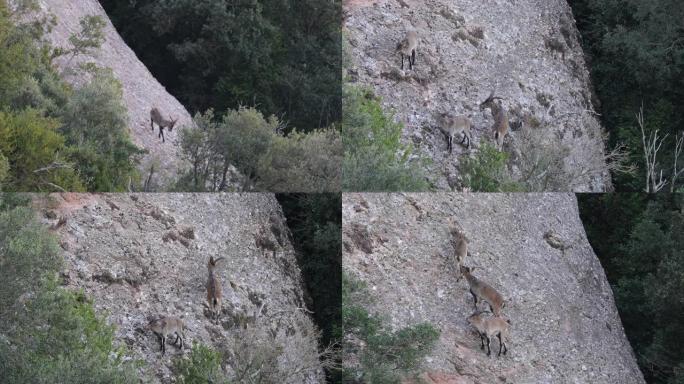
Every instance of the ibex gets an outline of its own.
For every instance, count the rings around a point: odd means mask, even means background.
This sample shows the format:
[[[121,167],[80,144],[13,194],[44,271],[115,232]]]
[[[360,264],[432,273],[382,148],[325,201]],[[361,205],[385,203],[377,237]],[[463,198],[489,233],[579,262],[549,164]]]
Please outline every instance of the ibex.
[[[450,225],[449,230],[452,236],[452,241],[454,248],[457,263],[459,267],[461,266],[463,261],[467,255],[468,240],[464,232],[460,229],[454,225]]]
[[[503,98],[494,96],[495,91],[492,91],[489,97],[479,105],[480,111],[482,111],[487,108],[490,108],[493,117],[495,121],[492,129],[494,132],[494,137],[499,150],[503,149],[503,144],[504,138],[508,132],[509,128],[509,122],[508,113],[503,108],[500,101]]]
[[[418,35],[415,30],[411,30],[406,33],[404,39],[399,42],[396,47],[396,51],[401,54],[401,69],[404,70],[404,56],[408,57],[409,65],[409,69],[412,70],[415,63],[416,49],[418,45]]]
[[[438,123],[441,130],[447,138],[447,147],[450,154],[452,153],[453,147],[453,139],[457,134],[461,133],[463,134],[463,138],[460,144],[463,145],[467,138],[466,148],[470,148],[471,138],[471,120],[466,116],[453,116],[448,113],[441,113],[438,118]]]
[[[499,340],[499,352],[497,356],[500,356],[503,348],[503,354],[507,354],[507,344],[509,340],[509,326],[510,322],[509,320],[499,316],[489,317],[485,317],[482,312],[476,312],[476,313],[468,317],[467,320],[477,331],[481,340],[481,349],[484,350],[484,341],[487,340],[487,356],[491,356],[491,338],[497,336]]]
[[[207,302],[211,315],[212,319],[216,319],[218,321],[221,309],[222,293],[222,288],[220,280],[215,274],[214,270],[216,263],[220,260],[224,258],[220,257],[215,260],[212,255],[207,265],[208,271],[208,279],[206,284],[207,292]]]
[[[176,340],[171,344],[175,345],[180,340],[179,348],[182,349],[184,344],[183,333],[184,324],[182,320],[176,317],[164,317],[156,320],[150,321],[147,328],[153,331],[158,337],[160,339],[162,356],[165,352],[166,336],[169,335],[176,335]]]
[[[158,137],[162,138],[163,142],[165,142],[164,134],[163,132],[164,128],[168,128],[170,133],[178,120],[170,117],[170,120],[166,120],[161,113],[157,107],[153,107],[150,111],[150,117],[152,130],[154,130],[154,124],[156,123],[159,127],[159,132]]]
[[[501,316],[501,312],[505,304],[503,297],[492,287],[486,283],[478,279],[471,274],[471,268],[464,266],[460,267],[461,276],[459,276],[458,280],[464,275],[469,285],[470,291],[473,297],[475,310],[477,310],[477,304],[478,298],[487,302],[495,316]]]

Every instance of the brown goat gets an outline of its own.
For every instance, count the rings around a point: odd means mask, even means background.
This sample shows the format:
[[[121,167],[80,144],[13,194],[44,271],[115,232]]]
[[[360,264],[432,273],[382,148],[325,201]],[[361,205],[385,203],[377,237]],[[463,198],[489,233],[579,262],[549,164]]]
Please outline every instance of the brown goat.
[[[214,272],[215,267],[217,262],[224,257],[220,257],[215,260],[212,255],[207,265],[208,271],[208,279],[206,284],[207,292],[207,302],[211,315],[212,319],[219,320],[221,310],[222,294],[222,287],[221,282],[217,275]]]
[[[476,328],[481,340],[481,349],[484,349],[484,341],[487,340],[487,356],[491,356],[491,338],[497,336],[499,340],[499,351],[497,356],[501,356],[503,347],[503,354],[505,355],[508,349],[507,344],[509,340],[509,326],[510,322],[509,320],[499,316],[489,317],[484,317],[482,312],[476,312],[476,313],[468,317],[467,320],[472,326]]]
[[[164,128],[168,128],[170,133],[171,132],[176,123],[178,119],[174,119],[170,117],[170,120],[166,120],[161,113],[157,107],[153,107],[150,111],[150,118],[152,130],[154,130],[154,124],[156,123],[159,128],[159,132],[158,137],[162,137],[163,143],[165,140],[163,130]]]
[[[489,97],[479,105],[480,111],[489,108],[495,121],[492,129],[494,132],[494,138],[497,145],[497,149],[502,150],[504,138],[508,133],[509,127],[509,119],[508,114],[504,109],[500,101],[503,98],[494,96],[495,91],[492,91]]]
[[[501,312],[505,304],[503,297],[492,287],[486,283],[478,279],[471,274],[471,268],[464,266],[460,267],[461,276],[465,276],[470,288],[470,293],[473,295],[475,310],[477,310],[477,304],[478,298],[487,302],[495,316],[501,316]],[[460,281],[460,275],[458,279]]]

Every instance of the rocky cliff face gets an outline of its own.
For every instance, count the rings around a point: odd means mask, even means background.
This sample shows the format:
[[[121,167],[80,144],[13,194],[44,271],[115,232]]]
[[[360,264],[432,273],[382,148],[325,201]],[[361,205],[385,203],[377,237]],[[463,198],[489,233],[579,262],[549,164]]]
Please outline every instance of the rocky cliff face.
[[[101,16],[107,22],[104,29],[106,41],[90,56],[80,56],[71,61],[65,58],[58,60],[58,65],[65,74],[69,73],[68,69],[89,61],[101,67],[110,68],[123,87],[123,99],[128,110],[130,135],[137,146],[150,152],[144,158],[140,167],[142,172],[146,176],[152,163],[156,163],[155,169],[156,174],[151,181],[154,188],[166,186],[176,175],[178,170],[186,165],[180,158],[179,151],[178,128],[171,132],[165,131],[165,144],[158,137],[158,128],[153,132],[150,126],[150,108],[157,106],[166,118],[172,117],[178,119],[177,127],[192,124],[191,117],[184,107],[158,83],[152,75],[121,38],[113,26],[105,12],[97,0],[81,0],[77,1],[59,0],[40,0],[39,4],[44,13],[55,14],[57,23],[48,36],[51,43],[58,47],[69,47],[68,38],[80,30],[79,22],[84,16],[95,15]],[[72,76],[66,75],[66,80],[77,85],[84,78],[80,75]]]
[[[570,194],[346,194],[343,199],[343,268],[367,283],[376,300],[371,311],[388,317],[393,327],[398,328],[428,321],[442,332],[435,350],[425,359],[423,378],[429,383],[644,383],[643,379],[623,330],[605,274],[585,235],[574,196]],[[464,230],[469,240],[468,255],[462,263],[475,268],[473,275],[490,284],[502,294],[506,301],[504,313],[512,322],[508,356],[488,358],[480,348],[480,339],[465,320],[473,311],[473,301],[464,278],[457,282],[459,275],[447,223],[451,218]],[[498,341],[493,341],[493,351],[498,352]]]
[[[447,190],[459,187],[458,158],[472,155],[483,142],[493,143],[492,117],[488,110],[481,112],[477,106],[494,90],[509,113],[513,130],[505,141],[505,150],[511,154],[510,166],[513,175],[519,175],[522,156],[532,147],[538,152],[543,145],[548,152],[564,153],[564,170],[570,180],[565,187],[577,191],[603,191],[612,187],[605,163],[602,129],[593,111],[590,81],[571,10],[565,0],[464,0],[456,2],[444,0],[346,0],[345,29],[352,61],[346,77],[353,83],[370,86],[382,97],[385,108],[396,112],[396,119],[404,123],[403,141],[414,145],[418,152],[433,160],[432,170],[438,188]],[[475,148],[470,152],[455,144],[454,154],[448,155],[445,138],[436,126],[436,115],[442,112],[471,115]],[[419,39],[415,69],[400,71],[401,58],[394,48],[408,30],[417,30]],[[526,144],[523,133],[535,140]]]
[[[306,312],[302,281],[280,206],[272,194],[113,194],[93,195],[81,194],[54,194],[47,197],[36,197],[34,203],[46,222],[59,236],[66,263],[63,276],[69,289],[82,289],[93,299],[96,310],[117,327],[117,339],[133,351],[129,358],[145,360],[143,373],[152,376],[155,382],[172,382],[172,359],[188,353],[193,342],[200,342],[223,352],[227,360],[224,368],[229,377],[236,378],[253,359],[267,365],[252,367],[283,383],[316,383],[324,381],[317,353],[317,330]],[[157,338],[144,328],[149,318],[161,315],[181,316],[187,325],[186,336],[187,349],[181,350],[168,345],[166,355],[162,356]],[[219,325],[211,321],[203,304],[206,299],[207,262],[210,256],[226,258],[217,264],[216,271],[223,283],[223,309]],[[67,222],[60,226],[56,224],[61,217]]]

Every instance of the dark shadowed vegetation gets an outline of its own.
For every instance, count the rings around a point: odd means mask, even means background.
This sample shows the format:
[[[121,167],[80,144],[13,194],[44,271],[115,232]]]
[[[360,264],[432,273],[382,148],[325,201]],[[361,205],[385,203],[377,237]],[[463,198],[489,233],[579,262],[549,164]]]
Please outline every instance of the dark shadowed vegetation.
[[[246,105],[253,106],[267,116],[276,115],[282,122],[288,122],[287,132],[294,127],[303,132],[331,126],[341,119],[341,1],[301,0],[192,0],[170,1],[149,0],[135,1],[104,0],[100,2],[126,42],[161,83],[185,105],[193,114],[211,109],[222,112]]]
[[[293,243],[298,252],[298,262],[301,269],[307,291],[311,298],[310,308],[313,312],[313,318],[322,332],[320,349],[340,343],[341,337],[341,277],[342,262],[341,255],[341,194],[279,194],[277,197],[283,209],[292,237]],[[339,372],[328,370],[327,374],[330,381],[337,382]]]
[[[653,185],[661,183],[660,170],[664,183],[660,189],[672,191],[681,190],[684,180],[680,177],[684,160],[681,155],[681,143],[677,144],[684,136],[684,119],[681,112],[684,108],[684,2],[675,0],[571,0],[571,4],[583,41],[583,47],[588,60],[597,97],[594,102],[596,108],[602,115],[602,121],[610,133],[610,148],[621,142],[627,146],[631,154],[630,162],[638,165],[639,172],[632,174],[615,174],[615,186],[617,191],[640,191],[646,189],[646,181],[652,178],[648,192],[655,192]],[[646,161],[645,150],[656,143],[656,148],[662,139],[662,145],[655,155],[655,160]],[[643,134],[635,116],[643,108],[644,120]],[[649,173],[649,163],[654,172]]]
[[[671,384],[684,382],[684,357],[679,350],[680,340],[684,339],[684,302],[680,299],[684,287],[684,197],[678,194],[652,195],[633,193],[599,195],[579,195],[580,211],[589,240],[604,268],[614,293],[617,306],[628,338],[634,350],[641,370],[649,383]]]

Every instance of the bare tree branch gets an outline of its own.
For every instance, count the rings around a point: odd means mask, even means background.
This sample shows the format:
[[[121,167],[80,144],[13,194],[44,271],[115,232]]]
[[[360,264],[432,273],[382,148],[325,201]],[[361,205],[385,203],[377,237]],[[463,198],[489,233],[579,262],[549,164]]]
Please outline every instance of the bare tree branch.
[[[684,169],[679,170],[679,172],[677,168],[678,164],[678,159],[681,154],[682,150],[684,146],[684,134],[680,137],[678,132],[675,137],[675,150],[673,162],[673,172],[671,180],[670,191],[671,193],[675,191],[676,181],[679,176],[684,170]]]
[[[645,192],[650,193],[654,193],[659,191],[666,185],[668,181],[663,179],[663,173],[662,169],[658,172],[657,154],[668,135],[667,134],[661,138],[658,135],[658,131],[657,129],[649,134],[647,140],[645,129],[643,109],[643,104],[639,111],[636,115],[637,121],[641,131],[642,137],[642,141],[644,152],[644,156],[646,163],[646,185]]]

